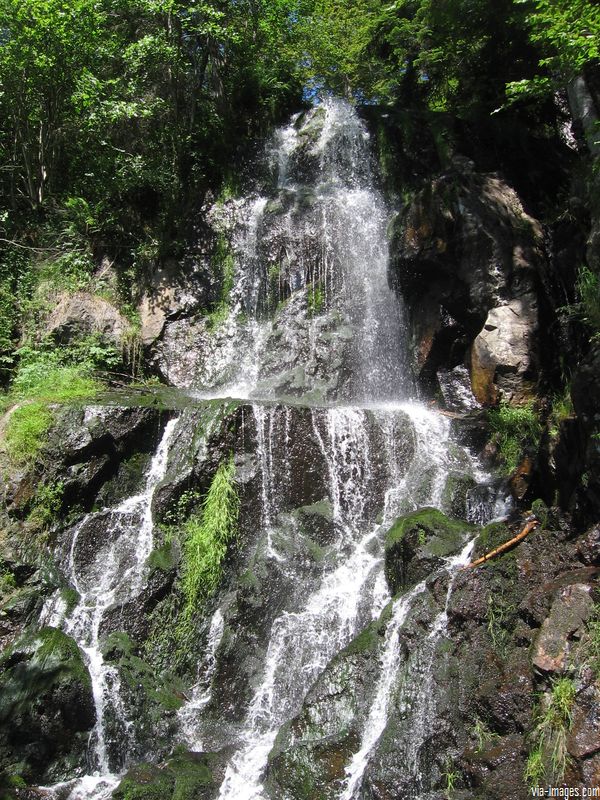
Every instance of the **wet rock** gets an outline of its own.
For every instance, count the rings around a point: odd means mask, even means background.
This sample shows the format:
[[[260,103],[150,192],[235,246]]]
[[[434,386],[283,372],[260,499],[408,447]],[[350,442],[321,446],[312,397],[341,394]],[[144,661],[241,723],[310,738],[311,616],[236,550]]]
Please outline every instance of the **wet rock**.
[[[565,668],[570,650],[573,637],[577,636],[591,613],[594,605],[590,593],[590,587],[584,584],[574,584],[559,591],[555,598],[549,615],[544,621],[539,634],[534,644],[532,660],[536,667],[547,672],[554,672],[561,671]]]
[[[497,669],[481,676],[482,680],[477,692],[477,702],[480,717],[487,720],[493,730],[503,734],[510,733],[522,733],[530,727],[532,719],[532,710],[534,698],[533,678],[527,652],[516,649],[501,671]]]
[[[523,767],[526,751],[524,738],[516,733],[498,740],[494,740],[480,750],[472,755],[468,762],[463,764],[463,769],[475,788],[482,790],[482,795],[493,800],[520,800],[527,796],[527,788],[523,779]]]
[[[398,519],[386,534],[385,547],[385,570],[387,582],[393,595],[417,583],[431,574],[444,558],[459,551],[465,541],[467,536],[474,529],[469,524],[451,519],[435,509],[427,508],[406,515]]]
[[[472,391],[469,372],[466,367],[462,365],[458,365],[452,369],[439,369],[437,372],[437,378],[446,408],[455,412],[471,412],[480,407]]]
[[[389,609],[380,619],[372,623],[333,659],[304,700],[300,714],[281,729],[269,757],[266,784],[270,797],[279,799],[312,796],[332,800],[338,797],[345,777],[345,769],[353,754],[360,749],[360,731],[368,714],[373,687],[378,671],[377,656],[382,645],[386,622],[389,617]]]
[[[56,409],[54,421],[44,451],[46,468],[45,479],[47,484],[62,484],[63,507],[68,507],[77,504],[87,510],[92,506],[103,484],[116,474],[132,452],[150,453],[157,443],[162,425],[166,423],[166,415],[161,416],[157,408],[101,406],[76,407],[64,406]],[[11,510],[17,510],[18,490],[17,486],[7,498]],[[39,481],[39,477],[28,473],[23,480],[30,481]]]
[[[76,642],[55,628],[43,628],[37,632],[25,634],[3,654],[0,663],[0,720],[3,724],[0,739],[4,766],[19,763],[19,773],[30,782],[53,782],[84,766],[88,732],[95,722],[95,715],[90,676]]]
[[[590,758],[583,761],[582,766],[582,782],[585,787],[593,787],[595,788],[600,786],[600,755],[595,755]]]
[[[124,335],[130,326],[128,322],[112,304],[98,296],[83,292],[78,292],[74,294],[62,294],[58,300],[46,323],[46,333],[62,344],[68,343],[78,337],[93,334],[99,334],[107,341],[120,348]]]
[[[577,695],[573,711],[573,721],[569,733],[567,747],[570,755],[579,760],[586,759],[600,752],[600,717],[599,694],[598,689],[593,685]]]
[[[592,527],[582,536],[577,541],[578,554],[583,563],[587,565],[596,565],[600,563],[600,523]]]
[[[573,430],[569,444],[575,446],[565,447],[558,457],[557,471],[564,472],[573,478],[569,483],[570,495],[560,497],[582,524],[595,523],[600,515],[600,441],[598,437],[600,429],[600,348],[596,343],[578,366],[573,377],[571,388],[571,394],[577,418],[573,423]]]

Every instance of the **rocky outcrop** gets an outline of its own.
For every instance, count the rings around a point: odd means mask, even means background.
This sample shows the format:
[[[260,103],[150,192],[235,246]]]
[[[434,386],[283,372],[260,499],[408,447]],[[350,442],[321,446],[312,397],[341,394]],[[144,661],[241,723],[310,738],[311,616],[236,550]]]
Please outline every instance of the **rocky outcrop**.
[[[210,298],[210,273],[204,259],[199,256],[187,258],[184,265],[173,261],[168,261],[154,267],[146,278],[146,286],[138,307],[140,318],[142,343],[146,346],[150,346],[160,338],[167,322],[191,316],[199,310],[208,306]]]
[[[413,198],[395,221],[392,246],[393,275],[411,311],[413,361],[421,380],[433,390],[438,386],[437,371],[463,365],[470,368],[473,393],[479,402],[490,406],[500,399],[517,402],[531,394],[538,372],[538,344],[536,338],[538,323],[537,273],[543,262],[543,234],[540,224],[525,212],[517,194],[499,176],[476,174],[467,159],[455,158],[452,170],[434,180]]]
[[[135,456],[153,451],[161,428],[168,418],[157,407],[99,406],[78,407],[65,405],[55,407],[53,415],[53,424],[39,461],[43,466],[43,484],[49,486],[61,486],[62,506],[67,507],[77,504],[84,509],[90,508],[101,489],[113,498],[122,497],[141,476],[146,461]],[[40,486],[40,467],[35,466],[25,472],[13,473],[12,478],[4,487],[4,502],[9,512],[18,516],[30,510]],[[105,484],[114,480],[112,488]]]
[[[112,795],[113,800],[178,800],[211,800],[216,797],[224,772],[223,755],[195,753],[182,751],[159,766],[151,764],[139,764],[128,771]]]
[[[115,306],[97,295],[93,295],[85,292],[77,292],[73,294],[64,293],[60,296],[46,323],[46,333],[61,344],[66,344],[82,336],[93,334],[98,334],[106,341],[120,348],[123,342],[123,337],[130,327],[129,323],[122,315]]]

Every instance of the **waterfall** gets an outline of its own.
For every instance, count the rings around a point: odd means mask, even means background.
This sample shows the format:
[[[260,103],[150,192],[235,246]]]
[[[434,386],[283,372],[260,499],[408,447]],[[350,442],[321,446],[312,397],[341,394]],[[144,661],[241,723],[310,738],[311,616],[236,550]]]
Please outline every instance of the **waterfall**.
[[[227,318],[208,340],[197,379],[197,392],[202,396],[269,397],[358,402],[405,397],[410,390],[403,303],[389,286],[386,229],[389,215],[381,194],[375,187],[367,132],[353,110],[341,100],[330,100],[301,118],[296,117],[273,138],[266,156],[278,172],[273,196],[258,195],[240,201],[233,211],[236,223],[231,233],[235,268]],[[212,211],[217,228],[222,209]]]
[[[208,609],[202,628],[203,643],[187,701],[178,712],[179,742],[196,751],[230,753],[218,795],[223,800],[266,800],[265,771],[277,734],[300,713],[308,692],[331,661],[390,603],[392,610],[382,645],[380,675],[356,753],[349,755],[339,800],[356,799],[385,725],[393,692],[399,691],[414,723],[414,736],[402,752],[418,793],[424,780],[420,772],[421,722],[434,709],[427,705],[436,644],[444,634],[453,578],[469,551],[447,560],[438,572],[449,580],[445,606],[407,666],[399,656],[398,639],[426,585],[420,584],[399,599],[391,599],[384,575],[384,534],[398,515],[430,505],[451,513],[458,504],[463,514],[478,522],[494,516],[496,499],[486,476],[467,449],[453,440],[450,420],[417,402],[410,373],[403,303],[388,284],[387,209],[374,178],[368,133],[353,109],[341,100],[329,100],[278,129],[265,154],[272,176],[258,193],[212,208],[209,220],[230,244],[231,287],[218,316],[206,324],[191,392],[199,406],[219,397],[242,400],[242,433],[235,439],[234,456],[258,508],[241,544],[240,570],[257,568],[265,583],[255,618],[242,612],[242,579],[233,573],[221,604]],[[91,741],[91,763],[98,777],[89,776],[72,790],[71,799],[109,796],[115,774],[128,767],[130,724],[116,669],[103,661],[100,644],[101,623],[107,608],[135,597],[143,587],[146,560],[152,547],[152,495],[164,474],[176,421],[170,421],[154,457],[143,492],[110,509],[87,515],[74,529],[66,573],[81,599],[72,613],[51,619],[77,640],[85,654],[93,681],[97,720]],[[107,537],[88,560],[79,556],[99,519]],[[109,776],[96,791],[89,782]],[[227,694],[232,674],[239,689]],[[452,485],[468,481],[461,495]]]

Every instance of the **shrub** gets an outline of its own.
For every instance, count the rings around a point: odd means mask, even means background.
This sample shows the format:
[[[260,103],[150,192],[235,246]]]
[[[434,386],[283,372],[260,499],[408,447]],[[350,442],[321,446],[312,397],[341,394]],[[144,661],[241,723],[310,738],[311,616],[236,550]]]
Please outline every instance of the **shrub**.
[[[582,266],[579,271],[576,286],[578,295],[580,299],[580,304],[579,309],[583,320],[589,327],[592,331],[593,338],[600,335],[600,277],[586,266]]]

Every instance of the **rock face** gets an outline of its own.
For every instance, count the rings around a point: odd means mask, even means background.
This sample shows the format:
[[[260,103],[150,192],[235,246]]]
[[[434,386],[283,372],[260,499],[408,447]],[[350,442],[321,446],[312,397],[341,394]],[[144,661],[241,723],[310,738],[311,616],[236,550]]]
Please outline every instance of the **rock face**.
[[[140,315],[142,344],[149,346],[159,339],[167,322],[190,316],[199,310],[206,307],[210,298],[210,273],[207,266],[207,259],[198,256],[194,258],[188,258],[184,265],[170,261],[154,267],[146,281],[146,287],[138,308]]]
[[[112,304],[98,296],[83,292],[78,292],[74,294],[64,294],[60,296],[46,323],[46,330],[48,334],[61,344],[65,344],[78,337],[93,334],[98,334],[107,341],[118,347],[122,344],[124,334],[130,327],[128,322]]]
[[[413,360],[420,377],[432,389],[437,388],[437,371],[463,365],[469,366],[474,396],[483,404],[494,404],[499,398],[517,402],[530,394],[537,375],[538,357],[535,335],[538,325],[537,272],[542,262],[542,229],[538,222],[526,214],[516,193],[497,176],[476,174],[466,159],[456,159],[453,170],[434,180],[411,201],[395,222],[392,249],[394,277],[412,313]]]

